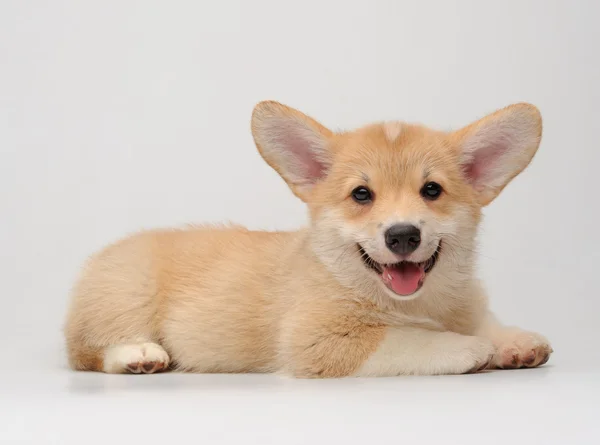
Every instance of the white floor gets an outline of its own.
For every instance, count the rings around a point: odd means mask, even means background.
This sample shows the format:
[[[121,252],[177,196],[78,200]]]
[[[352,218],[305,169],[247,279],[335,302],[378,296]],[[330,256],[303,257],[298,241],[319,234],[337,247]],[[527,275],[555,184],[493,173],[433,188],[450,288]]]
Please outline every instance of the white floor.
[[[0,443],[71,444],[194,443],[217,444],[352,444],[356,443],[447,444],[558,444],[565,445],[600,444],[600,374],[592,369],[568,367],[555,360],[542,368],[533,370],[500,371],[473,375],[419,378],[355,379],[319,381],[292,380],[268,375],[106,375],[95,373],[75,373],[59,367],[46,370],[22,370],[17,363],[6,362],[0,381]]]

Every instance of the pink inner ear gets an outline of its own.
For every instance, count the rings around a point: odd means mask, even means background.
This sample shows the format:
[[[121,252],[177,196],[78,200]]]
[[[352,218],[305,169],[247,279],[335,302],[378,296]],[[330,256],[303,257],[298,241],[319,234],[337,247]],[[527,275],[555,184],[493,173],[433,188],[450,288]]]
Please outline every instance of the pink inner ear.
[[[298,133],[297,128],[289,128],[282,136],[278,142],[287,149],[292,156],[293,169],[295,170],[296,175],[300,177],[302,183],[310,184],[325,176],[327,167],[323,162],[318,159],[318,155],[315,151],[317,148],[310,145],[318,143],[315,141],[311,141],[309,137],[304,137]]]
[[[315,155],[311,150],[309,144],[299,138],[294,138],[295,140],[291,141],[290,149],[296,159],[298,160],[299,166],[302,170],[301,174],[308,182],[312,182],[323,177],[325,173],[325,165],[317,159]]]
[[[477,189],[484,188],[491,179],[501,157],[506,151],[508,144],[502,140],[498,140],[484,147],[478,148],[473,152],[471,161],[464,167],[464,173]]]

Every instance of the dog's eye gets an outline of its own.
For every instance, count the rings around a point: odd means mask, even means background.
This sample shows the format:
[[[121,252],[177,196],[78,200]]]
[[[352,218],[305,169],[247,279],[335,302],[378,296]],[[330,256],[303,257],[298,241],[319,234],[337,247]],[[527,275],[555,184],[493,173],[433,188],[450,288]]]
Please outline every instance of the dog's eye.
[[[367,188],[363,186],[359,186],[352,191],[352,198],[358,203],[362,204],[366,204],[372,201],[372,195],[371,191]]]
[[[425,198],[429,200],[434,200],[438,199],[442,192],[442,186],[435,182],[427,182],[421,190],[421,195]]]

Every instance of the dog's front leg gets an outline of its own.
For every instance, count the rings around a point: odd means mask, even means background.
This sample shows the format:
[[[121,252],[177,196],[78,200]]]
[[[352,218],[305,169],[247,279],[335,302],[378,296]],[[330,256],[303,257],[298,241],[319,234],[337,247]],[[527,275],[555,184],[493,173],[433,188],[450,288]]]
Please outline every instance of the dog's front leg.
[[[388,327],[384,337],[377,349],[356,372],[357,376],[429,375],[474,373],[488,367],[493,356],[494,346],[487,338],[463,335],[452,332],[441,332],[412,327]]]
[[[530,332],[514,327],[503,326],[492,313],[488,312],[485,317],[481,326],[476,334],[490,339],[493,343],[496,349],[493,360],[490,365],[491,368],[512,369],[526,367],[536,367],[544,364],[548,361],[553,350],[548,340],[538,333]]]
[[[341,318],[329,324],[317,326],[312,323],[294,324],[294,328],[283,332],[280,352],[283,363],[284,370],[297,377],[317,378],[322,377],[422,375],[457,374],[475,372],[488,366],[494,352],[494,346],[487,338],[463,335],[451,332],[441,332],[412,327],[369,326],[348,318]]]

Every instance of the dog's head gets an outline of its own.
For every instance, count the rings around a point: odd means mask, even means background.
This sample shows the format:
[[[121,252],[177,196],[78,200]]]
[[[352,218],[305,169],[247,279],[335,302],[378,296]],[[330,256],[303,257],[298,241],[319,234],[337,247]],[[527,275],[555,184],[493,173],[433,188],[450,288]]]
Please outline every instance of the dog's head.
[[[320,259],[342,283],[371,292],[382,292],[397,300],[413,299],[424,289],[470,277],[473,261],[474,241],[482,207],[491,202],[511,180],[529,164],[540,143],[542,125],[539,111],[530,104],[516,104],[498,111],[456,132],[442,132],[399,122],[392,122],[370,125],[351,132],[334,133],[303,113],[271,101],[257,104],[252,117],[253,137],[262,156],[283,178],[298,197],[308,204],[311,216],[311,240],[314,251]]]

